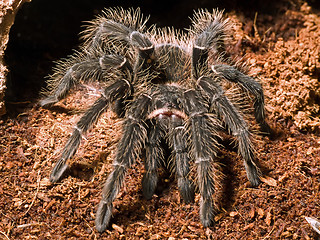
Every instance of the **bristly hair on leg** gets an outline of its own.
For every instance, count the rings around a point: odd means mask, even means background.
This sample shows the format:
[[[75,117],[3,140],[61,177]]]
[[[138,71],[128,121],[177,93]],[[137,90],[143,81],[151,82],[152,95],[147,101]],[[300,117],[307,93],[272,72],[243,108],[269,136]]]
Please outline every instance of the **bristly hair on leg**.
[[[229,19],[223,19],[223,11],[219,11],[214,9],[212,13],[211,13],[206,10],[201,9],[194,12],[194,16],[191,20],[192,22],[192,26],[189,30],[194,36],[196,40],[194,45],[208,49],[214,49],[220,53],[226,50],[224,46],[225,41],[229,36],[228,32],[229,32],[231,28],[231,24]]]
[[[92,21],[87,22],[86,28],[81,34],[81,39],[84,41],[83,46],[90,52],[89,48],[108,48],[108,44],[115,45],[118,50],[127,49],[122,47],[129,42],[128,39],[130,35],[133,31],[144,32],[146,28],[146,24],[149,18],[150,17],[144,17],[139,8],[135,9],[131,8],[127,10],[120,7],[116,7],[114,8],[109,8],[104,10],[102,14],[97,17]],[[112,41],[108,38],[112,35]],[[113,40],[117,40],[116,42]]]

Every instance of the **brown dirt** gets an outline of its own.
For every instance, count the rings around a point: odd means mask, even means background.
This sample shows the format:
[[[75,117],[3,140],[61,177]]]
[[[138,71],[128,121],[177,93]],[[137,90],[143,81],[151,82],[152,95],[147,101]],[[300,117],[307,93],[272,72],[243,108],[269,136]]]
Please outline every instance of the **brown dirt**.
[[[143,167],[140,161],[127,175],[125,185],[114,204],[115,210],[111,225],[104,234],[97,233],[94,227],[94,218],[102,187],[111,168],[112,157],[121,131],[121,122],[110,112],[105,113],[94,129],[87,134],[74,160],[72,176],[57,184],[50,184],[48,177],[56,158],[67,139],[74,125],[92,99],[90,91],[85,94],[76,91],[50,111],[35,107],[26,110],[15,117],[5,117],[0,122],[0,239],[98,239],[176,239],[320,239],[305,220],[304,216],[320,218],[320,152],[319,119],[320,95],[319,66],[320,19],[319,12],[305,4],[301,6],[294,6],[284,14],[274,15],[258,14],[256,22],[237,12],[228,14],[237,24],[235,39],[237,44],[233,52],[242,55],[246,54],[252,74],[263,82],[267,98],[268,120],[279,135],[273,140],[261,136],[256,147],[260,163],[266,176],[264,182],[258,188],[250,188],[242,162],[234,150],[223,149],[219,160],[224,164],[223,171],[226,177],[222,182],[223,187],[221,209],[215,217],[216,222],[213,227],[205,228],[201,226],[198,215],[199,194],[193,204],[186,204],[181,200],[174,179],[164,179],[161,184],[162,190],[149,201],[143,199],[141,195],[141,180]]]

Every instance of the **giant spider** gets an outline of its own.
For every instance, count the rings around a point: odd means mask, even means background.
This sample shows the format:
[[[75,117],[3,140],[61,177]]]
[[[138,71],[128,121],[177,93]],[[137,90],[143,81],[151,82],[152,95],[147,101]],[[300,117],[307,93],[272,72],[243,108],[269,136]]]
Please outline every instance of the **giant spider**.
[[[189,175],[191,166],[196,166],[197,184],[200,195],[200,216],[203,226],[211,226],[214,216],[215,158],[219,149],[218,139],[221,132],[225,131],[234,137],[238,145],[238,152],[242,156],[249,181],[256,187],[260,182],[260,172],[255,163],[255,156],[250,133],[243,109],[225,94],[226,89],[222,86],[222,81],[228,81],[238,86],[245,94],[239,95],[238,102],[244,101],[248,95],[255,97],[252,103],[254,115],[263,132],[271,130],[265,120],[264,96],[261,84],[239,70],[225,56],[225,45],[226,37],[231,25],[229,19],[222,19],[222,13],[216,10],[211,13],[205,9],[195,12],[190,29],[185,33],[170,29],[160,29],[154,26],[146,30],[147,18],[143,17],[139,9],[110,8],[91,22],[83,33],[84,42],[79,51],[67,60],[60,61],[48,84],[48,96],[39,102],[42,107],[49,107],[65,97],[70,89],[81,82],[96,81],[106,83],[106,87],[101,91],[101,95],[80,119],[52,171],[50,178],[51,182],[60,181],[69,171],[68,161],[78,149],[82,135],[95,123],[102,113],[110,107],[123,119],[123,134],[118,144],[112,172],[108,176],[97,211],[96,220],[96,227],[99,232],[103,232],[109,224],[112,213],[113,202],[121,188],[127,169],[132,167],[138,157],[144,152],[145,171],[142,182],[143,195],[148,199],[153,196],[158,182],[158,170],[166,155],[165,151],[169,150],[172,156],[173,168],[180,193],[186,203],[194,200],[194,185]],[[163,142],[167,143],[167,148],[163,148]]]

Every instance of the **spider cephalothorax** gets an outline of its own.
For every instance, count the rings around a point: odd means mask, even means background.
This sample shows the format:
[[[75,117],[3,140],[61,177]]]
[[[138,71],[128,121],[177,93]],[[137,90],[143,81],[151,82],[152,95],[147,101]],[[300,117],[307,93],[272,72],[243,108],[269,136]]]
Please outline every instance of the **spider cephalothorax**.
[[[239,106],[239,102],[247,102],[246,94],[239,95],[237,103],[226,95],[222,82],[227,80],[238,86],[241,91],[254,97],[252,104],[255,118],[263,131],[268,131],[270,126],[265,122],[264,109],[264,97],[261,85],[257,81],[241,72],[224,57],[226,32],[230,30],[230,22],[222,18],[222,12],[201,10],[195,13],[191,28],[183,34],[172,29],[145,28],[146,19],[141,15],[139,10],[106,9],[103,15],[94,20],[83,34],[84,42],[79,51],[67,60],[60,62],[49,83],[48,96],[41,101],[41,105],[47,107],[54,104],[64,97],[73,86],[82,82],[95,81],[106,83],[106,87],[101,90],[101,95],[82,117],[77,124],[50,176],[52,183],[62,179],[68,171],[68,161],[75,153],[80,143],[81,137],[97,120],[102,113],[110,107],[123,119],[123,134],[118,144],[112,171],[109,175],[102,194],[102,199],[97,210],[96,225],[98,231],[103,232],[109,224],[112,212],[112,204],[121,188],[126,171],[144,151],[145,171],[142,182],[143,194],[146,198],[152,198],[158,182],[158,168],[168,155],[165,151],[170,151],[179,190],[183,199],[188,203],[194,200],[194,185],[189,174],[191,165],[196,167],[197,184],[200,195],[200,218],[204,226],[212,225],[214,214],[215,160],[219,147],[218,140],[220,131],[226,131],[233,135],[238,145],[239,153],[243,158],[249,181],[254,187],[260,183],[259,171],[255,163],[255,156],[248,125],[245,119],[246,112]],[[167,147],[163,148],[163,142],[167,142]]]

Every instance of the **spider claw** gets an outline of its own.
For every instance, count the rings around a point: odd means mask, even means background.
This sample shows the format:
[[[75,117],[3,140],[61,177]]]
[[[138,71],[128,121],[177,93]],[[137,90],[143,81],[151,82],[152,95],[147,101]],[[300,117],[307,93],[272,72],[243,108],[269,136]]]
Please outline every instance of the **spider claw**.
[[[102,200],[99,204],[97,211],[96,216],[95,222],[97,231],[101,233],[105,231],[109,224],[112,214],[112,204],[108,204],[103,201]]]
[[[272,129],[268,123],[264,121],[264,122],[260,124],[260,129],[261,133],[263,136],[267,136],[269,139],[274,140],[277,136],[277,132]]]
[[[61,181],[66,175],[68,175],[69,170],[69,166],[61,161],[59,161],[55,166],[50,175],[50,180],[53,184],[54,183]]]
[[[256,166],[254,165],[250,165],[246,163],[245,162],[246,173],[247,171],[247,176],[250,182],[253,187],[256,187],[261,183],[260,176],[259,172]]]
[[[194,202],[194,198],[195,194],[194,191],[194,187],[191,181],[190,180],[182,179],[178,179],[178,184],[181,196],[185,202],[186,203],[190,203]]]
[[[47,108],[51,107],[53,105],[58,102],[57,98],[53,96],[49,96],[49,97],[43,99],[39,101],[39,105],[42,107]]]
[[[261,182],[260,178],[255,176],[255,177],[252,178],[251,176],[250,179],[248,175],[249,180],[252,186],[255,187],[259,186]]]
[[[200,218],[201,222],[204,227],[208,227],[212,226],[213,222],[214,215],[213,208],[213,204],[211,200],[209,199],[205,200],[202,198],[201,197],[200,208]]]
[[[144,198],[148,200],[151,199],[154,194],[155,190],[157,186],[158,179],[157,175],[148,174],[146,173],[143,178],[142,181],[142,193]]]

